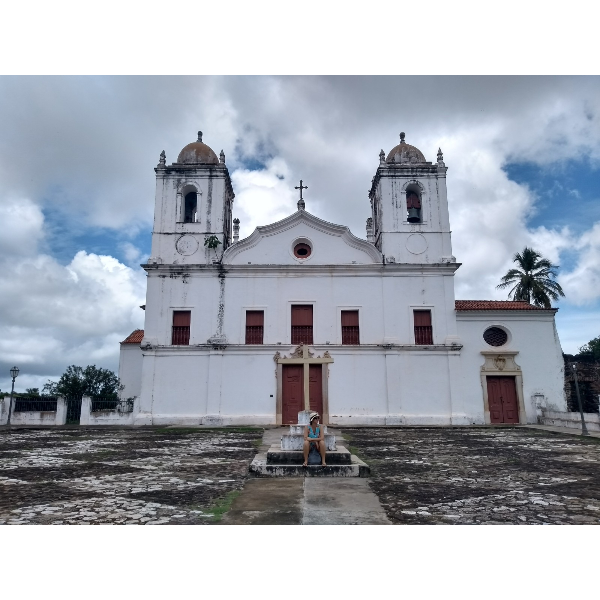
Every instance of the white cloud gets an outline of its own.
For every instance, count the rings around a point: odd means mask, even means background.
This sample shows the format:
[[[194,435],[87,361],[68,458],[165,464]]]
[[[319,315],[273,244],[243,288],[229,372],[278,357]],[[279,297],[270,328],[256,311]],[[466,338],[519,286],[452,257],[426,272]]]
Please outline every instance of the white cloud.
[[[282,158],[275,158],[267,161],[266,168],[259,171],[251,171],[244,169],[237,169],[232,174],[232,182],[236,195],[234,203],[234,213],[240,220],[240,239],[249,236],[258,225],[264,225],[284,218],[296,210],[296,194],[293,185],[289,178],[290,171],[288,166]]]
[[[38,244],[43,235],[42,226],[44,218],[41,209],[28,199],[7,198],[0,206],[0,221],[1,225],[0,246],[0,256],[16,255],[21,256],[26,256],[36,252]]]
[[[40,252],[37,243],[43,242],[43,222],[38,211],[26,204],[27,210],[9,209],[15,231],[27,231],[28,255],[19,255],[20,247],[12,245],[0,258],[0,380],[3,390],[8,388],[8,370],[14,363],[20,367],[19,388],[38,387],[49,377],[56,377],[70,364],[94,364],[116,370],[118,365],[119,342],[134,329],[143,326],[143,311],[138,308],[145,298],[145,279],[143,271],[131,269],[110,256],[100,256],[79,250],[68,265],[63,266],[50,256]]]
[[[18,333],[2,330],[3,350],[27,349],[27,356],[69,356],[70,351],[99,352],[108,336],[141,325],[144,282],[143,273],[105,257],[73,251],[73,261],[65,267],[55,261],[44,246],[43,211],[47,206],[70,214],[81,227],[106,225],[128,233],[150,229],[154,204],[154,167],[163,148],[169,162],[175,161],[181,148],[195,139],[197,129],[204,130],[204,140],[217,152],[224,149],[236,193],[234,216],[241,218],[241,236],[248,236],[256,226],[280,219],[296,210],[298,181],[304,179],[307,210],[324,219],[349,226],[355,235],[365,236],[365,221],[371,212],[366,192],[377,167],[379,149],[389,150],[397,143],[400,130],[432,161],[441,145],[448,168],[448,185],[454,254],[463,264],[456,276],[458,298],[506,298],[506,292],[494,289],[516,252],[530,244],[559,265],[566,250],[575,253],[575,268],[560,270],[568,303],[590,305],[599,302],[597,224],[590,222],[578,240],[569,228],[527,227],[527,219],[536,212],[537,199],[533,191],[508,179],[502,168],[509,161],[531,161],[539,165],[559,165],[567,159],[588,158],[594,166],[600,162],[600,79],[596,77],[153,77],[89,78],[16,77],[0,79],[0,112],[11,117],[0,121],[0,250],[6,259],[0,278],[4,327],[23,327]],[[132,267],[140,257],[133,243],[120,247]],[[266,165],[262,171],[248,171],[244,163],[256,157]]]
[[[572,271],[562,274],[558,279],[568,297],[570,302],[578,306],[588,305],[600,299],[600,223],[596,223],[593,227],[581,235],[577,240],[573,240],[573,247],[579,252],[579,259],[577,265]],[[598,335],[592,335],[590,339]],[[598,327],[598,321],[595,326]]]
[[[139,263],[141,259],[141,250],[129,242],[125,242],[121,244],[121,249],[123,252],[128,263],[132,264]]]

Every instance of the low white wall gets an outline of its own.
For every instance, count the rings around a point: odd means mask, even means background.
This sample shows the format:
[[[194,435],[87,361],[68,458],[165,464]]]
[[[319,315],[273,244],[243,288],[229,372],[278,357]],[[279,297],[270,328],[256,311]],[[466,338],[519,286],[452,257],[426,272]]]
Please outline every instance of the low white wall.
[[[542,411],[542,415],[538,417],[538,424],[571,428],[581,430],[581,418],[579,412],[568,412]],[[584,413],[584,418],[588,431],[600,432],[600,415],[597,413]]]
[[[5,401],[5,399],[0,399],[0,425],[6,425],[7,421],[8,413],[8,404],[9,400]]]
[[[139,410],[139,399],[135,397],[133,412],[120,412],[117,410],[108,410],[91,412],[91,406],[92,402],[90,397],[84,396],[82,400],[81,414],[80,421],[80,425],[133,425],[134,421],[134,416]]]
[[[64,425],[66,422],[66,403],[63,397],[57,397],[57,411],[27,411],[15,412],[16,401],[13,397],[11,416],[11,425],[40,426],[49,426]],[[8,412],[8,405],[11,400],[6,400],[6,411],[3,409],[3,424],[6,424],[8,418],[4,414]]]

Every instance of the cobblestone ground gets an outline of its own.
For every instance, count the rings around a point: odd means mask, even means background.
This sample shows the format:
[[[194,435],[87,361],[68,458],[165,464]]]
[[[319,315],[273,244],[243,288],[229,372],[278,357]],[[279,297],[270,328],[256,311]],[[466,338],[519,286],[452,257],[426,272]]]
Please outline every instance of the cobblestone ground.
[[[343,433],[353,451],[371,466],[370,486],[379,498],[389,518],[396,524],[478,524],[600,524],[600,439],[578,437],[522,428],[478,428],[468,429],[416,428],[374,429],[344,429]]]
[[[181,428],[108,430],[77,429],[27,430],[0,431],[0,524],[208,524],[217,520],[223,508],[236,492],[243,487],[251,460],[262,437],[262,430],[249,428],[225,429],[185,429]]]

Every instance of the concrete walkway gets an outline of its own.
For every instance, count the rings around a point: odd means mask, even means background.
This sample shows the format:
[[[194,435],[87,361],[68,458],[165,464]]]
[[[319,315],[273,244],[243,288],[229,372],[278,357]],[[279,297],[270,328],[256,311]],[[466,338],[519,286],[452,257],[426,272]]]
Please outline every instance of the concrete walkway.
[[[221,523],[237,525],[256,524],[324,525],[391,524],[377,497],[371,490],[367,478],[332,478],[294,477],[292,478],[255,478],[247,481],[241,494],[234,501],[230,510],[224,516]],[[273,443],[277,443],[288,428],[272,428],[265,431],[259,452],[266,451]],[[343,437],[340,431],[329,427],[328,431],[336,435],[336,441],[343,444]]]

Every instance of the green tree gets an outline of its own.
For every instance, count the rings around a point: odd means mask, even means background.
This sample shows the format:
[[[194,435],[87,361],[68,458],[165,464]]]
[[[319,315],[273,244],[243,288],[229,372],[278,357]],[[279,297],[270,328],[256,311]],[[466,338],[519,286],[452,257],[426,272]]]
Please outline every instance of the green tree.
[[[39,388],[27,388],[26,391],[26,395],[29,396],[40,396]]]
[[[123,388],[114,372],[103,368],[98,368],[94,365],[83,368],[79,366],[71,365],[66,370],[60,378],[58,382],[49,381],[44,385],[43,393],[47,395],[58,396],[58,395],[73,398],[81,399],[84,395],[94,398],[100,398],[118,400],[118,392]]]
[[[537,252],[531,248],[525,247],[523,251],[514,255],[513,262],[517,264],[517,268],[510,269],[501,279],[502,283],[497,286],[500,290],[513,285],[507,296],[515,301],[525,301],[536,306],[547,308],[551,308],[551,300],[558,300],[559,296],[565,296],[562,288],[554,279],[557,275],[558,266],[551,264],[549,260],[544,258]]]
[[[579,348],[579,353],[585,355],[592,356],[595,358],[600,360],[600,335]]]

